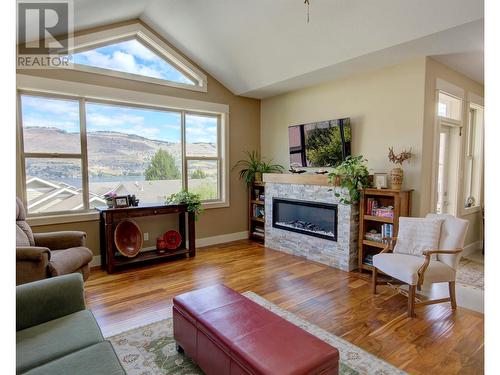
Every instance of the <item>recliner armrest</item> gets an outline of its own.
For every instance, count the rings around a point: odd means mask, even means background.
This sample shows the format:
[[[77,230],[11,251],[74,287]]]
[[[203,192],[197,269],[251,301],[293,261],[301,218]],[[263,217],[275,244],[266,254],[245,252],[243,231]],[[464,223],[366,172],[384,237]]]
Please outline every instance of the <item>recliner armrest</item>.
[[[60,231],[56,232],[38,233],[33,233],[36,246],[41,246],[46,247],[52,250],[58,250],[65,249],[73,247],[84,247],[86,244],[86,233],[81,231]]]
[[[50,251],[47,247],[31,246],[33,247],[27,246],[29,247],[16,247],[16,261],[27,261],[40,262],[44,260],[46,253],[47,260],[50,260]]]
[[[83,279],[81,274],[77,273],[71,274],[37,281],[20,285],[16,287],[16,331],[24,329],[80,311],[85,309],[85,305],[83,289]]]

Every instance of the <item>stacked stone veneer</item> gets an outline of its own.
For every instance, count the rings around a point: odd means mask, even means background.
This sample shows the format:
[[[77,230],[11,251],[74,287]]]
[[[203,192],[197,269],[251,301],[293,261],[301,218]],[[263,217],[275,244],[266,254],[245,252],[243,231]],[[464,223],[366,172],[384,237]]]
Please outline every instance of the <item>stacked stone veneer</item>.
[[[304,257],[310,260],[347,271],[357,268],[357,250],[359,215],[358,206],[341,204],[330,186],[277,183],[266,182],[265,193],[265,245],[270,248],[294,255]],[[338,205],[338,233],[336,242],[329,240],[272,227],[272,203],[273,197],[295,199],[305,201],[331,203]]]

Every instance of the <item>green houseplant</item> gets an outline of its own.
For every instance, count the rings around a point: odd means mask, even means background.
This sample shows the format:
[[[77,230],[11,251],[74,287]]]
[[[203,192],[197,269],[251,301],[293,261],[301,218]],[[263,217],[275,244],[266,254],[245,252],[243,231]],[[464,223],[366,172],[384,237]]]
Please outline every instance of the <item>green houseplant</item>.
[[[262,160],[258,152],[254,150],[250,152],[248,151],[244,152],[248,155],[248,159],[239,160],[234,166],[233,169],[238,168],[242,168],[239,173],[240,178],[242,179],[249,185],[254,181],[262,181],[262,173],[280,173],[284,170],[283,166],[276,164],[272,164],[272,161],[267,162]]]
[[[172,194],[168,196],[165,203],[168,204],[187,204],[188,211],[194,213],[195,217],[195,220],[198,220],[199,216],[204,210],[201,202],[200,195],[188,192],[188,191],[183,190],[179,192]]]
[[[369,179],[369,172],[366,164],[367,160],[361,155],[359,156],[349,156],[331,172],[328,176],[330,184],[336,183],[342,188],[346,188],[348,192],[346,193],[335,191],[335,196],[340,198],[340,203],[345,204],[354,204],[358,202],[360,198],[360,190],[361,190],[370,186]]]

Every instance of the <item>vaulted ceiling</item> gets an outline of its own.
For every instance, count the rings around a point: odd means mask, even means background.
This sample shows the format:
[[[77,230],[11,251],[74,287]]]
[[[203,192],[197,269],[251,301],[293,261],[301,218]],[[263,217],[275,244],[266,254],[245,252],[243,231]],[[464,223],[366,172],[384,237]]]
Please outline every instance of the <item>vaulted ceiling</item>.
[[[307,7],[302,0],[142,0],[75,0],[75,29],[79,30],[134,18],[140,18],[181,51],[236,94],[259,98],[270,96],[363,71],[397,63],[420,56],[431,56],[479,82],[483,82],[484,28],[484,6],[481,0],[310,0],[310,20],[307,24]]]

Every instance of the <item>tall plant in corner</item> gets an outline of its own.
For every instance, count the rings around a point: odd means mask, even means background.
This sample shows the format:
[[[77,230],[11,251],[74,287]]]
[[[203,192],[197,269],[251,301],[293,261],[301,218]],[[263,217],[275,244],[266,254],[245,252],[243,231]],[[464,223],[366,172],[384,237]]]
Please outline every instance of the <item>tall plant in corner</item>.
[[[248,151],[244,152],[248,155],[248,159],[239,160],[233,167],[233,169],[238,168],[242,168],[239,173],[240,179],[242,179],[249,185],[254,181],[262,181],[262,173],[282,173],[284,169],[283,166],[276,164],[272,164],[272,161],[267,162],[262,160],[258,152],[254,150],[250,152]]]
[[[328,176],[330,184],[338,183],[338,187],[345,188],[347,191],[347,194],[343,189],[339,191],[335,188],[335,196],[339,198],[341,204],[354,204],[358,202],[360,198],[360,192],[361,190],[370,186],[369,181],[369,172],[366,164],[367,160],[361,155],[356,157],[349,156],[331,172]]]

